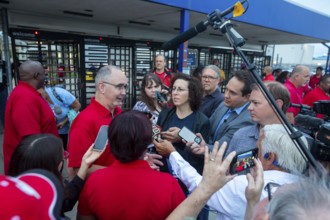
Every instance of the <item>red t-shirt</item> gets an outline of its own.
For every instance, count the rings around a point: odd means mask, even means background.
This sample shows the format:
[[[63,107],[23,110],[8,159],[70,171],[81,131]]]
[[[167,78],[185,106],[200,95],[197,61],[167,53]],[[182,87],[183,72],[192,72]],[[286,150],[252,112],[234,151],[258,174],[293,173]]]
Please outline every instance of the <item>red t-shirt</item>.
[[[115,161],[113,165],[104,169],[99,170],[95,172],[88,178],[79,198],[78,209],[78,214],[88,216],[93,215],[100,219],[143,220],[147,219],[150,220],[154,219],[156,220],[165,219],[185,198],[177,180],[167,173],[158,172],[151,169],[147,162],[142,160],[138,160],[130,163],[122,163]]]
[[[314,89],[306,95],[305,96],[303,99],[303,104],[305,104],[309,106],[313,107],[313,103],[322,100],[330,100],[330,98],[323,90],[318,87],[317,87]],[[316,116],[319,118],[324,118],[324,115],[322,114],[317,114]]]
[[[300,89],[295,87],[295,86],[290,80],[286,80],[286,82],[284,84],[288,90],[290,94],[290,102],[294,104],[302,104],[302,93]],[[295,117],[300,111],[300,109],[295,107],[290,107],[287,112],[292,112],[294,115]]]
[[[312,89],[317,88],[315,87],[319,84],[321,77],[322,76],[318,77],[316,76],[318,75],[314,75],[310,77],[310,79],[309,84]]]
[[[85,153],[94,142],[98,133],[99,129],[102,125],[109,125],[114,117],[118,115],[122,112],[121,108],[117,107],[114,109],[114,113],[112,117],[111,112],[95,100],[95,98],[93,97],[89,106],[85,109],[76,117],[71,126],[69,133],[68,152],[69,150],[70,154],[68,161],[68,167],[76,168],[80,167],[82,158]],[[112,164],[114,160],[113,156],[110,151],[109,145],[105,148],[105,152],[94,162],[94,164],[104,166],[108,166]]]
[[[170,75],[166,73],[165,72],[165,71],[161,73],[159,73],[155,71],[154,72],[161,80],[163,84],[164,85],[168,88],[170,87],[171,83],[171,75]]]
[[[263,80],[264,81],[274,81],[275,79],[273,75],[272,74],[268,74],[270,75],[265,76]]]
[[[21,81],[14,89],[9,97],[6,105],[5,118],[4,141],[3,147],[4,159],[4,164],[5,174],[8,170],[10,161],[12,155],[18,144],[22,141],[23,137],[34,134],[49,133],[58,136],[58,132],[55,117],[47,102],[40,95],[35,88],[25,82]]]

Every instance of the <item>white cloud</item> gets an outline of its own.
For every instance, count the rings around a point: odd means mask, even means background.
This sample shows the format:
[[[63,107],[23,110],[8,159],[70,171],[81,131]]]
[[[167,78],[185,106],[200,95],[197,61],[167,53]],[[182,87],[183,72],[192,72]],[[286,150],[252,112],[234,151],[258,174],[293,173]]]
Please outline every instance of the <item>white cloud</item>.
[[[309,10],[314,11],[323,15],[330,17],[329,13],[330,9],[330,1],[328,0],[286,0],[286,1],[299,6],[305,8]]]

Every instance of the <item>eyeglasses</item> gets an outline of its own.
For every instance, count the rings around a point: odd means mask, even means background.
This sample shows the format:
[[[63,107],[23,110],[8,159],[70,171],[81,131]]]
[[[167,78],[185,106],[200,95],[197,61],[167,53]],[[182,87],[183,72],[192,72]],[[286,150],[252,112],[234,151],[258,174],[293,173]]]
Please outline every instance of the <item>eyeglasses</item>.
[[[207,76],[203,76],[202,74],[202,79],[207,80],[214,80],[218,78],[219,77]]]
[[[268,200],[270,201],[272,198],[273,193],[275,193],[275,192],[280,186],[281,185],[273,182],[269,182],[264,188],[265,192],[266,190],[268,194]]]
[[[179,87],[175,88],[177,87],[174,87],[170,89],[171,94],[172,93],[176,91],[179,93],[186,91],[188,91],[188,89],[183,89]]]
[[[104,84],[107,84],[115,87],[116,89],[120,91],[124,90],[127,91],[128,89],[128,84],[114,84],[107,82],[103,81]]]

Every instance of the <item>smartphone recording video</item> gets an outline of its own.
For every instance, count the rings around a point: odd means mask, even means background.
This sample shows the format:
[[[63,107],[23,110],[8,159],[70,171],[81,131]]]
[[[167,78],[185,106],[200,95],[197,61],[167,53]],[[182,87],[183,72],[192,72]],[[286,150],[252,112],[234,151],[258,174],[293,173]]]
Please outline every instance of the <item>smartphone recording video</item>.
[[[162,94],[158,91],[156,91],[156,97],[159,102],[166,102],[166,100]]]
[[[95,140],[94,147],[93,145],[93,150],[98,151],[102,151],[106,146],[108,142],[108,128],[109,126],[104,125],[100,127],[98,134]]]
[[[161,134],[160,134],[162,129],[161,128],[161,127],[155,124],[152,124],[152,136],[154,140],[159,141],[157,140],[161,139]]]
[[[240,175],[249,173],[250,168],[255,166],[254,159],[256,159],[258,155],[258,148],[256,148],[254,149],[240,153],[237,154],[233,159],[230,165],[230,174],[238,174]]]

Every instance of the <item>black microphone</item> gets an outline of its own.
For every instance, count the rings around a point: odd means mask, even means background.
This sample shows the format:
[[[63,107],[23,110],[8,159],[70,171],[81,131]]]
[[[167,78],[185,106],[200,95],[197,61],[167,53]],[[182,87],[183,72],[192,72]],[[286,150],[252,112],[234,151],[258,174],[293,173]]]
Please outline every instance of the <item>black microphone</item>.
[[[316,118],[311,116],[298,114],[295,118],[295,120],[296,124],[301,125],[301,126],[309,129],[313,129],[318,130],[320,127],[324,122],[322,119]]]
[[[233,5],[233,6],[221,12],[218,10],[216,10],[208,15],[207,17],[210,18],[206,21],[203,21],[199,22],[196,26],[191,28],[172,39],[166,42],[161,47],[165,50],[175,49],[179,45],[184,42],[192,38],[198,34],[206,30],[207,26],[211,23],[216,21],[219,20],[219,17],[223,17],[229,14],[234,11],[235,5]],[[240,2],[243,4],[248,0],[244,0]]]
[[[192,38],[197,35],[197,34],[202,32],[205,31],[208,25],[208,21],[203,22],[203,21],[199,23],[196,26],[189,29],[181,34],[170,40],[166,42],[162,45],[162,47],[164,50],[168,50],[176,48],[178,45]]]
[[[308,106],[309,105],[300,104],[290,103],[290,107],[293,107],[301,109],[305,109],[312,110],[312,107]]]

